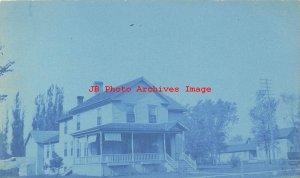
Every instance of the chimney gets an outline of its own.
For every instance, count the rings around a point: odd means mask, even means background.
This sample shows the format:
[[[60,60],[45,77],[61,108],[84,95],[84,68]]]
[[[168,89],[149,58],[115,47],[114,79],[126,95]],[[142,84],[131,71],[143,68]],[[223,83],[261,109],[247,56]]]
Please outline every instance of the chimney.
[[[77,105],[79,105],[83,103],[84,96],[77,96]]]
[[[96,86],[100,87],[99,88],[99,92],[103,92],[103,82],[99,81],[94,81],[93,85]]]

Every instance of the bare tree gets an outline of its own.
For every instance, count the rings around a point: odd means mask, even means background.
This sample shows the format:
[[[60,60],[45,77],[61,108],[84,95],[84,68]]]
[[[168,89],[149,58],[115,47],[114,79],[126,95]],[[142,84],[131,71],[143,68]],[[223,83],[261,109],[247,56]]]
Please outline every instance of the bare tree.
[[[15,62],[13,61],[9,61],[8,63],[3,66],[0,66],[0,76],[2,76],[6,73],[8,72],[12,72],[14,70],[11,68],[12,66]],[[0,94],[0,102],[6,99],[7,95],[3,94]],[[3,46],[0,46],[0,55],[3,55],[2,49],[3,51]]]

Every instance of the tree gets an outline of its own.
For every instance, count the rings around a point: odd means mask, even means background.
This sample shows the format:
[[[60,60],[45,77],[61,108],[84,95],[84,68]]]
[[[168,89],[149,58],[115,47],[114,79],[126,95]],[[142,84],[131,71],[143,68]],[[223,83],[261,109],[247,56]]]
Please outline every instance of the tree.
[[[32,126],[34,131],[35,130],[45,130],[46,126],[45,118],[46,116],[46,109],[44,101],[44,95],[40,94],[35,98],[36,112],[36,113],[33,119]]]
[[[63,93],[63,89],[64,88],[52,85],[48,88],[47,93],[45,98],[45,94],[40,94],[35,98],[36,112],[36,113],[33,119],[32,126],[33,130],[58,130],[58,125],[57,120],[63,113],[63,104],[64,98]]]
[[[59,169],[62,167],[63,163],[63,159],[60,157],[59,157],[57,153],[53,151],[52,154],[52,159],[50,161],[50,167],[49,165],[50,169],[54,172],[58,172],[56,173],[59,174]]]
[[[8,125],[8,115],[7,113],[4,129],[0,131],[0,159],[4,159],[8,157],[9,155],[7,153],[7,143]],[[0,76],[2,76],[6,73],[8,72],[12,72],[13,71],[12,66],[15,62],[13,61],[9,61],[8,63],[3,66],[0,66]],[[0,102],[5,100],[7,96],[8,95],[2,94],[0,94]],[[3,46],[0,46],[0,54],[3,55],[2,49],[3,51]],[[2,123],[1,119],[0,122],[1,123]]]
[[[210,100],[200,101],[194,106],[189,108],[188,117],[188,125],[190,129],[186,134],[186,147],[188,152],[195,158],[199,161],[203,163],[207,163],[216,164],[219,156],[219,152],[224,149],[226,145],[225,140],[228,134],[228,129],[231,124],[238,120],[236,113],[236,103],[226,102],[219,99],[216,103]]]
[[[6,113],[6,119],[4,127],[1,133],[0,134],[0,159],[5,159],[9,157],[9,154],[7,153],[8,145],[8,125],[9,121],[8,114],[8,110]]]
[[[241,135],[237,135],[233,137],[229,140],[230,145],[231,144],[242,144],[244,141]]]
[[[269,163],[271,163],[271,151],[273,152],[275,148],[275,143],[274,139],[276,136],[277,131],[277,127],[275,117],[275,113],[277,108],[278,102],[274,98],[267,96],[267,95],[266,91],[262,90],[257,92],[256,101],[256,105],[252,108],[250,112],[251,120],[254,126],[253,125],[252,131],[254,135],[257,142],[263,144],[266,156],[269,160]],[[272,143],[272,139],[273,137],[273,141]]]
[[[0,66],[0,76],[1,76],[8,72],[12,72],[14,70],[10,68],[12,67],[11,66],[16,62],[12,61],[9,61],[8,63],[3,66]],[[0,95],[0,102],[6,99],[7,95],[1,94]],[[2,49],[3,51],[3,46],[0,46],[0,54],[3,55]]]
[[[21,104],[19,92],[16,95],[13,108],[12,111],[13,117],[12,130],[12,134],[11,151],[12,155],[16,157],[20,157],[25,155],[25,148],[23,135],[24,125],[24,112],[21,108]]]
[[[299,129],[300,117],[300,96],[297,97],[297,96],[293,94],[289,94],[285,93],[280,95],[281,99],[281,100],[288,108],[288,112],[286,118],[286,119],[290,121],[293,127],[298,127]],[[298,107],[297,109],[297,105],[298,103]]]

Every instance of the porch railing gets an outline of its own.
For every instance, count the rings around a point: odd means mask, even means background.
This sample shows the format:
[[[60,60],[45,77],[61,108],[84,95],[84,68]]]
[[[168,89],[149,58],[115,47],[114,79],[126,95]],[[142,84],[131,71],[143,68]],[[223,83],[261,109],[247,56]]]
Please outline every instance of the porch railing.
[[[122,163],[140,161],[150,161],[163,160],[164,158],[164,154],[156,153],[137,153],[133,154],[111,154],[95,155],[86,157],[82,157],[74,158],[74,164],[78,164],[99,163]]]
[[[180,156],[180,158],[189,164],[192,168],[196,170],[197,169],[197,165],[195,160],[194,160],[189,156],[184,153],[183,152]]]
[[[166,161],[174,168],[172,169],[177,169],[178,167],[178,162],[176,161],[171,157],[167,154],[165,156]]]
[[[150,161],[161,160],[165,157],[164,156],[163,154],[155,153],[137,153],[135,154],[134,155],[134,161]]]
[[[130,154],[104,154],[102,157],[102,162],[105,163],[117,163],[130,162],[132,159],[132,155]]]

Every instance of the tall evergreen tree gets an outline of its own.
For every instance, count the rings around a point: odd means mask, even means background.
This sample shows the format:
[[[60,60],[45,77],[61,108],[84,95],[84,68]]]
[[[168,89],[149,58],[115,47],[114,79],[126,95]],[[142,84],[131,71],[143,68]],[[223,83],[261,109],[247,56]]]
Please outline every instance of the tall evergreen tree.
[[[63,89],[64,88],[52,85],[48,88],[46,95],[40,94],[36,97],[35,101],[36,109],[36,113],[33,119],[32,126],[34,131],[35,130],[58,130],[58,125],[57,120],[63,113],[63,102],[64,98],[63,93]]]
[[[36,113],[33,119],[32,126],[34,131],[35,130],[45,130],[46,126],[45,119],[46,115],[46,111],[44,99],[44,95],[40,94],[35,98],[36,112]]]
[[[13,117],[12,130],[12,134],[11,151],[12,155],[16,157],[20,157],[25,155],[25,148],[23,135],[24,127],[24,112],[21,108],[21,104],[19,92],[16,95],[13,108],[12,111]]]
[[[5,159],[9,157],[9,154],[7,153],[8,145],[8,125],[9,121],[8,114],[8,110],[7,110],[5,123],[3,127],[3,129],[0,133],[0,159]]]

